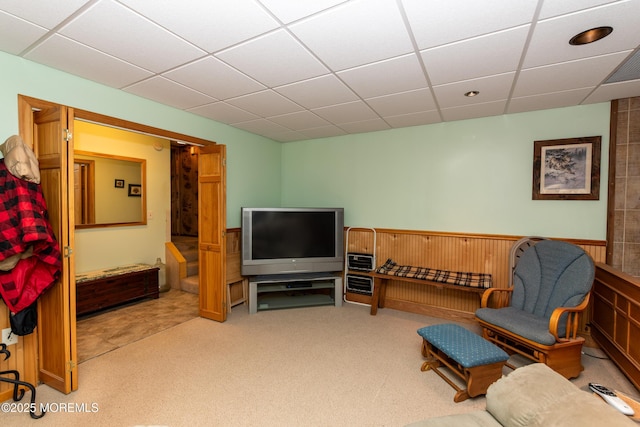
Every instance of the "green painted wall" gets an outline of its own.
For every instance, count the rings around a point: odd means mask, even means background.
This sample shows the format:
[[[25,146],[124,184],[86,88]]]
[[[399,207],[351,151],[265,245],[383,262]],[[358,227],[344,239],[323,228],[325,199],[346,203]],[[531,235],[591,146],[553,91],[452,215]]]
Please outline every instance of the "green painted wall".
[[[227,227],[240,227],[240,206],[277,205],[280,201],[281,144],[265,138],[192,114],[117,90],[4,53],[0,51],[0,67],[2,77],[0,81],[0,143],[18,131],[17,95],[20,94],[135,122],[210,140],[227,146]]]
[[[605,240],[609,134],[609,103],[500,116],[284,144],[282,178],[282,206],[344,206],[346,225],[387,228],[516,235],[528,235]],[[532,201],[533,141],[594,135],[602,135],[602,159],[600,201]]]
[[[441,231],[547,236],[604,240],[606,236],[606,186],[609,138],[609,103],[526,113],[282,144],[191,114],[116,90],[0,52],[0,65],[3,77],[0,83],[0,127],[7,137],[18,131],[17,95],[22,94],[140,123],[212,140],[227,146],[227,227],[240,226],[240,206],[344,206],[346,225]],[[600,201],[531,201],[533,141],[591,135],[603,136]]]
[[[11,135],[18,133],[18,117],[17,100],[19,94],[202,138],[227,145],[227,227],[240,227],[240,207],[247,205],[278,205],[281,199],[281,144],[273,141],[205,118],[172,108],[10,55],[0,51],[0,144]],[[149,162],[147,170],[148,196],[148,209],[153,212],[153,217],[145,227],[119,227],[79,230],[76,234],[76,270],[80,272],[137,262],[153,264],[158,256],[164,260],[164,244],[170,234],[169,167],[167,141],[166,150],[158,154],[152,147],[141,148],[129,146],[120,155],[144,158],[161,154],[167,156],[163,163]],[[115,153],[92,146],[94,151]]]

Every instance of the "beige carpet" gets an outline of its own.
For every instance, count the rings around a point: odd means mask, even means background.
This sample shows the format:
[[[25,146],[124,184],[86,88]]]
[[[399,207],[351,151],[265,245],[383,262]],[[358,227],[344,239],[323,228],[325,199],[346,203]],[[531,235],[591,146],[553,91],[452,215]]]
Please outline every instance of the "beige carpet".
[[[37,403],[86,405],[97,412],[49,412],[41,420],[31,420],[27,414],[3,413],[0,425],[5,426],[288,426],[400,426],[428,417],[470,411],[485,408],[484,396],[458,403],[453,402],[454,390],[433,372],[421,372],[420,338],[415,331],[420,327],[444,320],[387,309],[380,309],[377,316],[369,316],[369,307],[346,303],[342,308],[318,307],[261,312],[249,316],[245,305],[234,308],[227,322],[222,323],[196,318],[86,361],[79,365],[80,390],[65,396],[43,385],[38,387]],[[609,361],[584,356],[585,371],[574,383],[585,390],[589,381],[597,381],[638,398],[638,392]],[[592,349],[586,349],[589,353],[602,354]]]

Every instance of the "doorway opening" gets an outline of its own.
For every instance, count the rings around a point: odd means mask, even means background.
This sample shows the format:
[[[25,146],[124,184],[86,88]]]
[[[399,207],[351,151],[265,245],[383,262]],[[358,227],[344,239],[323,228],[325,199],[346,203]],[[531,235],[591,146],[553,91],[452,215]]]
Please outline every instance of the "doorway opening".
[[[226,177],[224,167],[226,153],[225,147],[206,140],[106,116],[18,94],[19,134],[26,143],[33,148],[39,160],[43,185],[51,222],[64,255],[61,276],[39,300],[39,324],[36,332],[22,339],[23,350],[15,362],[27,382],[42,382],[64,393],[69,393],[78,388],[75,273],[76,243],[74,200],[73,146],[72,139],[75,119],[131,131],[153,135],[172,140],[197,144],[207,148],[208,162],[207,181],[215,184],[208,193],[215,195],[215,199],[209,198],[206,210],[212,221],[205,235],[213,237],[206,244],[208,280],[202,281],[198,309],[199,316],[219,321],[226,321],[225,300],[225,240],[218,237],[223,235],[226,222]],[[127,227],[126,233],[136,235],[133,230],[145,228],[144,226]],[[168,206],[163,209],[162,215],[169,210]],[[125,238],[117,240],[122,243],[127,242]],[[100,252],[92,255],[100,258]],[[129,241],[136,240],[130,236]]]

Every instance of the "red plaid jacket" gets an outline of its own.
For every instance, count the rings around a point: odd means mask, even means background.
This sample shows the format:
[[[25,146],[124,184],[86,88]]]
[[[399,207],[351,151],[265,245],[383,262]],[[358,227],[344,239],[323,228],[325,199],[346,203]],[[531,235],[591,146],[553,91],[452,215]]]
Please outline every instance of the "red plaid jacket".
[[[19,261],[11,271],[0,271],[0,295],[12,313],[16,313],[31,305],[39,296],[57,280],[61,272],[61,253],[48,218],[46,203],[39,184],[31,183],[13,176],[7,169],[4,163],[4,159],[0,159],[0,261],[14,255],[23,253],[32,245],[34,255]]]

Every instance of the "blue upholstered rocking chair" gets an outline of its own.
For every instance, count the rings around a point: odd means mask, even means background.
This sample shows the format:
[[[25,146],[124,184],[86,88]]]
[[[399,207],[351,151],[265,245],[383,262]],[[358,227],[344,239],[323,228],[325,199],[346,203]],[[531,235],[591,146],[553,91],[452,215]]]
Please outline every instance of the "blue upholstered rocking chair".
[[[577,377],[583,369],[581,362],[581,352],[584,338],[577,335],[580,315],[588,306],[590,291],[594,280],[595,268],[591,257],[579,246],[562,241],[538,239],[527,241],[526,248],[520,255],[513,269],[512,286],[506,289],[490,288],[483,294],[481,307],[474,313],[483,330],[483,337],[502,348],[509,354],[518,353],[533,361],[544,363],[567,378]]]

